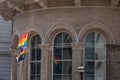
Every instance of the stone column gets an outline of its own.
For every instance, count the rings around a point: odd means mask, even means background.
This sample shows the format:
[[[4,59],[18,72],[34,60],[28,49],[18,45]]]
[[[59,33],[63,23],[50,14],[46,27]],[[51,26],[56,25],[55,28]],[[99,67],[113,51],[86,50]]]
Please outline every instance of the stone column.
[[[73,43],[72,46],[72,72],[73,76],[72,74],[72,80],[80,80],[80,74],[77,70],[77,69],[81,64],[82,62],[83,64],[83,48],[81,44],[79,44]]]
[[[18,51],[17,49],[10,49],[11,55],[11,59],[12,57],[11,62],[11,80],[17,80],[17,65],[16,56],[18,55],[16,55]]]
[[[21,64],[21,68],[20,66],[22,72],[23,78],[22,80],[28,80],[28,53],[26,53],[26,57],[25,58]]]
[[[48,80],[48,73],[49,75],[48,70],[49,68],[48,67],[49,65],[48,64],[49,56],[48,58],[49,54],[49,44],[41,44],[39,45],[41,49],[41,80]]]

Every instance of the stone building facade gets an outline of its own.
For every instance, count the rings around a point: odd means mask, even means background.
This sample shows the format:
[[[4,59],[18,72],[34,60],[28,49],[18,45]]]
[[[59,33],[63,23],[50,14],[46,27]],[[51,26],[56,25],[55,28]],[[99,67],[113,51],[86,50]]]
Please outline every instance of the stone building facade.
[[[1,9],[1,14],[6,13],[3,15],[6,20],[11,19],[13,20],[13,38],[11,47],[12,57],[12,80],[83,80],[98,80],[119,80],[120,78],[119,74],[120,62],[119,58],[120,48],[120,23],[119,25],[120,19],[120,7],[119,9],[120,1],[118,0],[94,0],[90,2],[89,0],[28,0],[24,1],[14,0],[8,1],[6,0],[0,3],[4,3],[7,7],[9,18],[6,14],[8,13]],[[29,32],[27,43],[27,52],[26,57],[23,61],[18,63],[15,58],[19,51],[16,49],[19,41],[20,36],[25,32]],[[77,69],[82,64],[86,71],[82,74],[79,73]],[[3,4],[1,7],[5,7]]]

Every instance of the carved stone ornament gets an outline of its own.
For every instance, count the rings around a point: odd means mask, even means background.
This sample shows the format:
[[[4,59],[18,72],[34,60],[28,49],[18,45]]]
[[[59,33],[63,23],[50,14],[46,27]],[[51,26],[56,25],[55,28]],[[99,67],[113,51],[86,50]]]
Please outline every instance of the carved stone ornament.
[[[49,50],[49,44],[39,44],[39,47],[43,50]]]
[[[72,43],[72,48],[75,49],[81,49],[82,51],[83,48],[83,44]]]

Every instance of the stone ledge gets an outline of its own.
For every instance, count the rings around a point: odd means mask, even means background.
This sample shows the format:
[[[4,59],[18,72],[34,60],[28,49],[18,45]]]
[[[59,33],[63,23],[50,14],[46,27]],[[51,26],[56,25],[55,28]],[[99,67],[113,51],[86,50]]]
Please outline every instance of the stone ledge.
[[[120,45],[118,44],[109,44],[105,45],[110,49],[113,50],[120,51]]]

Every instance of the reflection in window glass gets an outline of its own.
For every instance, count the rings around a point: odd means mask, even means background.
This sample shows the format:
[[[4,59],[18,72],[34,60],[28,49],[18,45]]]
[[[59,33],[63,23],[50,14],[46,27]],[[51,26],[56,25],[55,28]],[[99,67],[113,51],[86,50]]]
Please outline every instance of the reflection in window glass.
[[[72,46],[71,48],[72,39],[71,38],[67,33],[63,32],[61,33],[60,33],[55,37],[54,42],[54,46],[53,61],[53,80],[71,80],[72,78],[71,79],[72,74],[71,76],[72,72]]]
[[[85,56],[84,61],[85,69],[84,80],[105,80],[106,78],[106,50],[105,46],[106,42],[105,38],[101,33],[97,32],[93,32],[89,34],[88,35],[85,40]]]
[[[38,44],[42,43],[41,42],[41,40],[39,36],[40,35],[35,35],[31,38],[30,47],[30,80],[40,80],[41,64],[41,50],[38,46]]]

